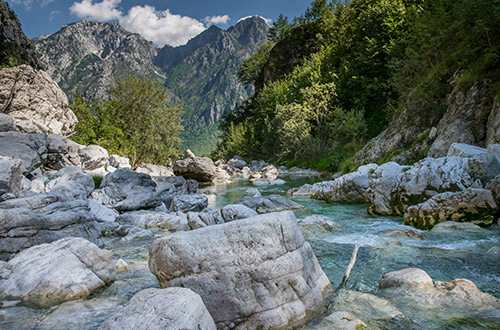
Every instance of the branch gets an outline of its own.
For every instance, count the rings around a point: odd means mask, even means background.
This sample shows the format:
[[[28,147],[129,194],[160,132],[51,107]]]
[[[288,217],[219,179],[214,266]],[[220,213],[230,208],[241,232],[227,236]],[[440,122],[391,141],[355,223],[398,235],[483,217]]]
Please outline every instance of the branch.
[[[351,271],[355,264],[357,256],[358,251],[360,247],[360,245],[355,245],[354,249],[352,253],[351,259],[347,267],[341,283],[339,285],[336,290],[337,291],[341,289],[346,287]]]

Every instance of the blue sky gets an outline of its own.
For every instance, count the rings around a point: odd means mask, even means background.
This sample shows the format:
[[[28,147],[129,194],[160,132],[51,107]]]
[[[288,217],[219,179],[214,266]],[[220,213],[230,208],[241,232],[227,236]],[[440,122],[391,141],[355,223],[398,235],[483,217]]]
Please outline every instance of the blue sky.
[[[130,0],[7,0],[10,8],[14,10],[20,19],[25,34],[30,38],[58,31],[62,25],[84,19],[102,22],[118,22],[126,29],[140,34],[160,47],[167,43],[174,46],[183,44],[213,24],[226,28],[237,23],[239,19],[253,15],[259,15],[271,21],[276,19],[280,13],[291,18],[301,15],[313,0],[163,0],[136,1]]]

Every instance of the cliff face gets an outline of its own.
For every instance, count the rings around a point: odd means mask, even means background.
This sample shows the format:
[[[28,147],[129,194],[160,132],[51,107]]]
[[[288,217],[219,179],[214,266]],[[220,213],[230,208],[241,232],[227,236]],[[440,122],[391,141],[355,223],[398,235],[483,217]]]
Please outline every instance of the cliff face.
[[[42,65],[36,54],[35,49],[30,41],[22,31],[21,24],[14,12],[11,10],[6,2],[0,0],[0,67],[10,67],[23,64],[29,65],[36,69],[42,68]]]
[[[81,21],[63,26],[61,30],[53,34],[39,37],[33,40],[41,59],[51,76],[68,95],[73,95],[78,89],[87,97],[93,97],[101,99],[105,97],[107,88],[110,82],[122,75],[131,73],[141,75],[152,75],[162,80],[164,76],[159,73],[159,69],[153,65],[153,60],[158,53],[152,42],[147,41],[137,34],[130,33],[117,24],[101,23],[96,23]]]
[[[214,25],[182,46],[176,47],[166,46],[160,50],[137,34],[129,33],[116,24],[94,23],[83,21],[64,26],[61,30],[51,35],[39,37],[33,40],[41,59],[46,66],[49,73],[65,92],[72,96],[79,89],[87,97],[105,98],[107,86],[115,79],[125,73],[154,76],[173,93],[173,100],[183,106],[184,139],[188,141],[187,146],[197,154],[209,152],[215,143],[215,128],[224,111],[232,109],[238,102],[249,96],[250,91],[244,88],[237,80],[237,72],[243,60],[250,56],[266,41],[268,26],[262,18],[254,17],[242,21],[225,31]]]
[[[485,147],[489,144],[500,142],[500,104],[490,96],[488,82],[476,82],[466,87],[458,85],[459,75],[457,74],[451,83],[454,88],[446,98],[446,110],[440,115],[432,114],[427,111],[417,108],[407,109],[396,119],[391,122],[386,130],[368,142],[362,150],[357,153],[354,159],[356,165],[360,165],[374,162],[383,163],[391,160],[402,164],[410,164],[424,157],[446,157],[449,148],[454,142],[463,143]]]

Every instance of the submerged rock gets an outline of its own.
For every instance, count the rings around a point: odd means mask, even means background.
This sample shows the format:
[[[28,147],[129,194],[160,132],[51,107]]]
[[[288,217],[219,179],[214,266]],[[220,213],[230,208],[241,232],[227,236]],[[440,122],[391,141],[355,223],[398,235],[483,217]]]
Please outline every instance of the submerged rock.
[[[278,212],[288,210],[292,210],[304,208],[305,207],[280,195],[268,195],[270,196],[259,197],[255,197],[247,196],[240,200],[235,203],[237,204],[241,204],[246,206],[256,211],[260,214],[274,212]]]
[[[480,189],[470,188],[464,191],[455,193],[451,192],[443,193],[435,196],[423,203],[408,208],[404,216],[404,223],[420,229],[431,229],[435,224],[449,220],[460,222],[470,222],[476,224],[487,225],[491,225],[494,219],[494,215],[498,207],[490,191],[485,189]]]
[[[56,241],[50,244],[43,244],[32,247],[20,253],[3,266],[0,282],[0,295],[1,299],[18,300],[34,306],[47,308],[69,300],[74,300],[84,298],[95,292],[109,286],[116,278],[115,264],[109,253],[105,252],[90,242],[81,238],[70,237]]]
[[[185,215],[179,215],[170,213],[151,211],[142,210],[138,211],[135,211],[124,213],[118,216],[116,220],[119,223],[125,225],[130,225],[146,229],[149,228],[160,228],[167,229],[171,231],[181,231],[189,229],[187,220]]]
[[[302,324],[321,311],[324,305],[323,297],[331,286],[329,280],[323,272],[310,246],[302,236],[292,212],[283,212],[254,217],[215,226],[211,226],[188,232],[178,232],[154,241],[150,248],[149,266],[163,287],[182,286],[191,289],[202,297],[218,328],[227,329],[275,329]]]
[[[217,330],[213,320],[199,295],[190,290],[185,288],[173,287],[174,288],[160,289],[151,288],[141,291],[133,296],[126,306],[102,324],[98,330],[152,330],[175,329]]]
[[[320,321],[318,324],[311,328],[311,330],[360,330],[369,329],[367,325],[362,321],[357,318],[349,312],[341,311],[336,311]]]

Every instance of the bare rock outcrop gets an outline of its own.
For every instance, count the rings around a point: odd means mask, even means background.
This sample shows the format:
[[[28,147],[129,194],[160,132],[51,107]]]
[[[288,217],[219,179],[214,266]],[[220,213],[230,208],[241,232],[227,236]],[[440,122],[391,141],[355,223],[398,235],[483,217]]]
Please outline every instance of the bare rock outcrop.
[[[13,118],[17,129],[22,132],[29,133],[39,133],[69,135],[73,130],[77,122],[75,114],[70,110],[67,97],[64,93],[45,71],[41,70],[36,70],[27,65],[22,65],[17,67],[7,68],[0,70],[0,112],[7,114]]]

